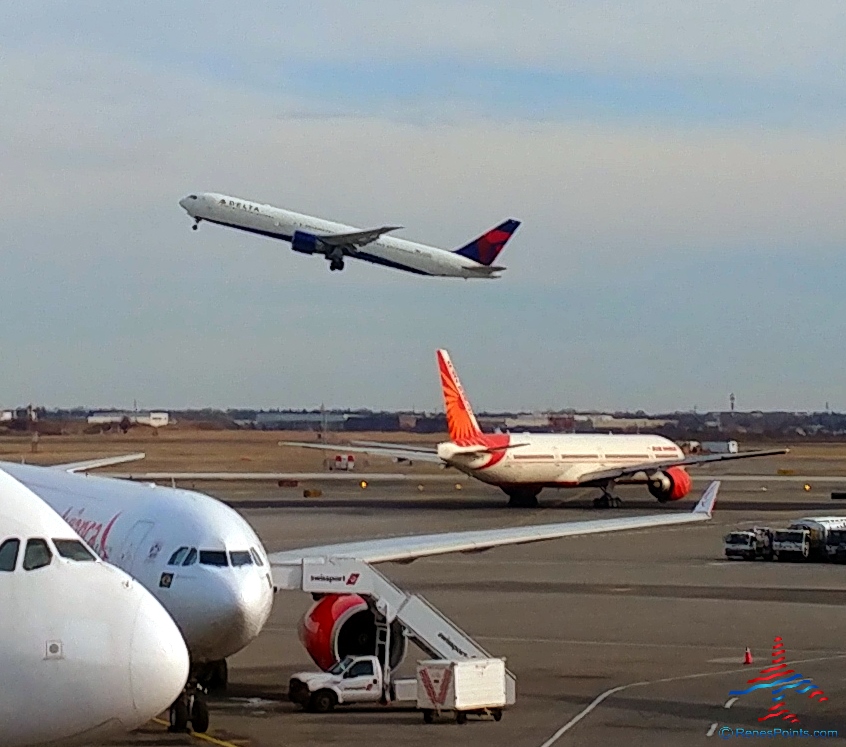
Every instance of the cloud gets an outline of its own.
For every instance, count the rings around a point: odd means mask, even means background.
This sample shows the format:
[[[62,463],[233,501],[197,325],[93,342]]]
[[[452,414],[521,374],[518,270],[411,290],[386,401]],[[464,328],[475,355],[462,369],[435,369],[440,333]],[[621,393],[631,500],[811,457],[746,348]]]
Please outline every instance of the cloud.
[[[304,6],[151,3],[122,9],[82,2],[12,9],[0,37],[6,53],[0,67],[0,185],[5,195],[0,240],[7,283],[0,300],[5,325],[0,344],[16,358],[0,377],[0,396],[13,402],[174,405],[297,405],[440,406],[430,360],[435,346],[450,346],[480,408],[568,406],[667,407],[722,404],[724,389],[737,389],[749,406],[814,403],[821,396],[846,403],[846,387],[831,384],[829,370],[846,362],[836,350],[846,310],[839,288],[846,269],[842,129],[842,25],[831,3],[773,3],[760,4],[572,3],[315,3]],[[502,258],[510,270],[496,283],[427,281],[352,262],[341,276],[277,243],[206,225],[194,235],[176,200],[195,189],[223,191],[363,226],[399,222],[403,236],[450,248],[511,215],[525,222]],[[664,86],[698,85],[739,99],[764,90],[764,102],[813,96],[825,126],[803,119],[710,115],[680,100],[664,111],[656,102]],[[577,117],[566,105],[593,96],[590,81],[616,80],[607,99],[628,90],[627,107]],[[564,98],[539,117],[524,102]]]

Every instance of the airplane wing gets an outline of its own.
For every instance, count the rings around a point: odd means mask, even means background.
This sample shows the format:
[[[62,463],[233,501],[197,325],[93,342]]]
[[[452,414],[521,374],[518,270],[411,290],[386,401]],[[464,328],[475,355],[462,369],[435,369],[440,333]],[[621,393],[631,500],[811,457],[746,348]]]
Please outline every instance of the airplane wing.
[[[731,454],[716,454],[692,455],[681,459],[659,460],[623,467],[586,473],[580,477],[579,484],[591,484],[600,481],[617,479],[623,477],[632,476],[640,472],[675,466],[694,466],[707,463],[739,459],[778,455],[788,453],[789,449],[773,449],[743,452]]]
[[[50,468],[64,471],[70,473],[84,472],[93,469],[141,460],[145,458],[145,453],[140,452],[131,454],[67,463],[62,464],[50,465]]]
[[[455,474],[403,473],[363,473],[351,471],[300,473],[268,472],[245,472],[230,471],[226,472],[157,472],[135,473],[103,473],[101,476],[143,482],[168,481],[210,481],[249,482],[272,481],[357,482],[447,482],[454,483],[463,477]]]
[[[379,228],[342,234],[335,234],[319,236],[319,241],[330,246],[340,246],[358,248],[366,245],[376,240],[386,233],[403,228],[400,226],[384,226]]]
[[[428,462],[442,464],[443,460],[439,457],[435,451],[424,450],[400,445],[388,445],[384,447],[376,444],[364,446],[356,446],[279,441],[279,445],[325,450],[339,452],[362,453],[379,456],[383,456],[412,461]]]
[[[393,562],[407,563],[419,558],[454,553],[475,553],[497,547],[599,533],[694,523],[710,520],[720,484],[715,480],[707,488],[692,512],[653,515],[529,526],[500,529],[398,537],[302,548],[269,554],[271,566],[290,567],[306,559],[329,558],[348,558],[370,563]]]

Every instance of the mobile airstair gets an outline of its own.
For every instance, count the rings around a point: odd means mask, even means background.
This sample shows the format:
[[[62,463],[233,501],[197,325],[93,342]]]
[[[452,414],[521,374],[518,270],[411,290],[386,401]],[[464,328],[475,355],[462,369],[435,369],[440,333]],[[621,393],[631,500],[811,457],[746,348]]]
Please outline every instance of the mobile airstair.
[[[277,589],[301,590],[314,594],[355,594],[367,599],[377,618],[377,649],[384,654],[384,680],[390,681],[389,660],[391,624],[396,620],[402,625],[406,636],[431,658],[449,660],[488,659],[492,656],[468,635],[421,596],[403,591],[372,566],[359,560],[339,558],[305,558],[298,562],[273,566],[274,584]],[[506,676],[507,704],[514,704],[516,697],[516,677],[508,670]]]

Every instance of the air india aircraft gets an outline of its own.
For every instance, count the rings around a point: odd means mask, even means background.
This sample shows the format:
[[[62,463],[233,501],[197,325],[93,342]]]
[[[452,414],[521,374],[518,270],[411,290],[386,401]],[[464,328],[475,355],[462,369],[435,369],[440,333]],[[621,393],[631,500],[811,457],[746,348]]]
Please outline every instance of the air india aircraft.
[[[120,570],[99,560],[60,516],[28,488],[0,470],[0,746],[9,747],[59,746],[91,743],[133,730],[168,708],[181,693],[188,678],[189,656],[180,631],[162,605],[140,584]]]
[[[785,454],[787,449],[762,450],[727,454],[687,455],[672,441],[658,435],[483,433],[479,425],[447,351],[437,350],[437,361],[450,439],[431,449],[411,445],[367,443],[351,446],[290,442],[285,445],[336,451],[362,452],[411,461],[428,461],[455,468],[481,481],[501,488],[509,497],[511,506],[533,507],[538,505],[537,497],[543,488],[598,487],[603,493],[594,503],[598,507],[620,506],[622,501],[611,492],[617,481],[642,476],[650,493],[661,503],[678,500],[689,494],[692,481],[684,467],[726,460]],[[368,475],[359,475],[357,479],[368,479]]]

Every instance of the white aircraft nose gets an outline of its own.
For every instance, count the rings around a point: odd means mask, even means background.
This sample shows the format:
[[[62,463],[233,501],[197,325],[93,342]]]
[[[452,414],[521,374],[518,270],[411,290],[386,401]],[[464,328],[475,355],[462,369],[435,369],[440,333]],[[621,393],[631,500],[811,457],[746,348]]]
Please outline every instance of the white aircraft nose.
[[[268,619],[272,605],[272,590],[263,575],[248,571],[242,572],[227,568],[212,571],[207,582],[205,597],[208,613],[203,616],[204,622],[189,639],[193,655],[200,660],[216,660],[225,658],[241,650],[257,637]]]
[[[146,720],[154,717],[170,706],[182,691],[187,681],[189,672],[189,657],[186,645],[180,632],[172,618],[156,599],[145,592],[137,612],[131,641],[130,660],[130,683],[133,702],[138,715]]]
[[[184,197],[179,201],[179,205],[184,209],[187,210],[188,197]]]

